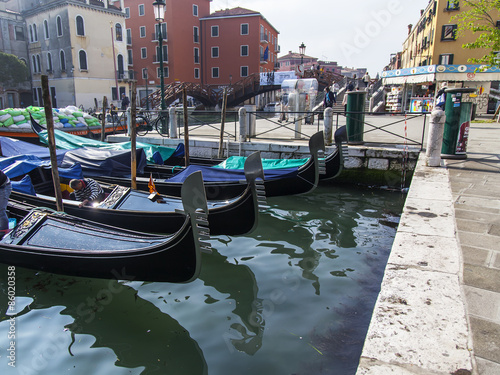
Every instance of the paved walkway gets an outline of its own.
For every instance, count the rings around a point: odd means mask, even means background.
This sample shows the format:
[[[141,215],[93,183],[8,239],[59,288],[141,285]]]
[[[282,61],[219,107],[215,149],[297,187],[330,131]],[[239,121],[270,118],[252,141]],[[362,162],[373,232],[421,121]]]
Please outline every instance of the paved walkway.
[[[411,374],[500,375],[500,254],[500,153],[498,145],[500,138],[500,124],[476,123],[471,125],[467,160],[443,160],[442,167],[428,168],[423,154],[419,160],[407,198],[370,325],[357,374],[362,375]]]
[[[462,282],[472,335],[474,352],[477,364],[478,373],[482,375],[500,375],[500,172],[500,124],[477,123],[472,126],[469,139],[468,158],[462,161],[447,160],[447,164],[455,209],[455,214],[458,232],[458,237],[462,252],[463,268]]]

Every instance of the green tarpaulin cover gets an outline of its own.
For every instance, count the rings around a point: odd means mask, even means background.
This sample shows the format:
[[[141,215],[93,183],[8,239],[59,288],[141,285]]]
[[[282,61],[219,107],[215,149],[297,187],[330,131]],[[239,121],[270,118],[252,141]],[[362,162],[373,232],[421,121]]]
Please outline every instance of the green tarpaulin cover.
[[[299,167],[304,164],[309,160],[307,157],[303,159],[262,159],[263,169],[274,169],[291,168],[295,168]],[[231,156],[223,162],[214,167],[228,169],[244,169],[244,165],[246,158],[241,156]]]
[[[70,150],[83,147],[91,147],[112,150],[129,150],[131,147],[131,142],[111,143],[103,142],[74,135],[55,129],[54,131],[56,142],[56,148],[61,149]],[[156,163],[152,155],[158,151],[163,160],[167,160],[175,152],[175,148],[171,148],[163,146],[158,146],[140,142],[136,142],[136,147],[144,149],[148,163]],[[48,146],[48,138],[47,131],[43,131],[39,133],[40,141]]]

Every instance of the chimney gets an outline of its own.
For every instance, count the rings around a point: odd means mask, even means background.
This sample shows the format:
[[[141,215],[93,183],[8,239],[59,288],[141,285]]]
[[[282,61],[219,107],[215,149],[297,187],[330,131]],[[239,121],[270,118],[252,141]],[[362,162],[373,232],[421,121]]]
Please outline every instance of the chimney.
[[[424,9],[421,9],[420,11],[421,13],[421,17],[424,13]]]
[[[409,24],[408,27],[408,35],[410,35],[412,30],[413,25],[411,24]]]

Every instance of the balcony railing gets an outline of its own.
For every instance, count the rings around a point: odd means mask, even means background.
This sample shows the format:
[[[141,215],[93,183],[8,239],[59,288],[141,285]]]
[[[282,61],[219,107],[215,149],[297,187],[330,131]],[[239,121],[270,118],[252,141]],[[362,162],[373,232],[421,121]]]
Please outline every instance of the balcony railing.
[[[160,63],[160,60],[158,55],[154,55],[153,58],[154,58],[153,63]],[[163,63],[166,64],[168,63],[168,56],[163,56]]]
[[[156,32],[154,33],[152,33],[152,41],[158,41],[158,33]],[[165,30],[165,32],[162,32],[162,35],[163,41],[167,41],[167,38],[168,34]]]
[[[261,33],[260,38],[261,43],[268,43],[268,35],[262,34]]]

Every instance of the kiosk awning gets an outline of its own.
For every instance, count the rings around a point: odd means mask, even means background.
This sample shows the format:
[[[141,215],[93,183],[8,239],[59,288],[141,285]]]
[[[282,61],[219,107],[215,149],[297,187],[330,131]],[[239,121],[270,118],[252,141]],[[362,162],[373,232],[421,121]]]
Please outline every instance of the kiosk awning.
[[[429,73],[427,74],[414,75],[406,76],[399,76],[393,77],[383,78],[383,84],[386,85],[411,83],[409,84],[416,83],[433,82],[435,79],[436,74],[434,73]]]

